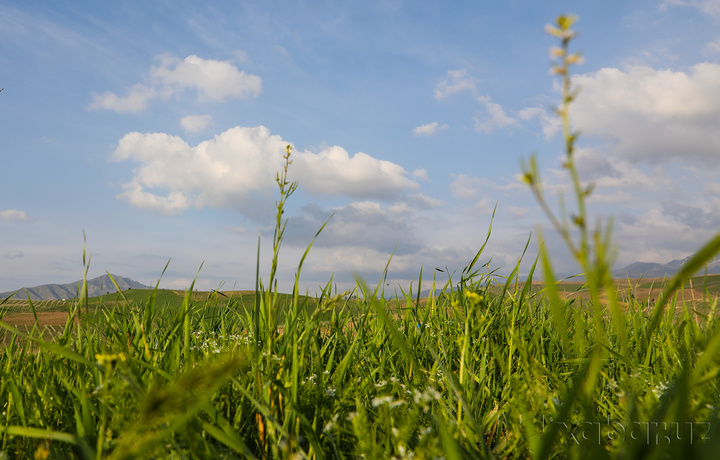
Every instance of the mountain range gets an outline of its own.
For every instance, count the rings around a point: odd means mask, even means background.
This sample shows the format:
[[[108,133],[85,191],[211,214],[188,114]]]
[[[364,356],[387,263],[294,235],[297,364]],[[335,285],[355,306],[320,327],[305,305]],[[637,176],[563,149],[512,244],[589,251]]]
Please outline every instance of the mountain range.
[[[61,284],[48,284],[32,287],[20,288],[13,298],[16,299],[25,300],[29,296],[31,300],[52,300],[71,299],[79,297],[78,293],[82,286],[82,279],[73,283]],[[118,286],[123,291],[129,289],[152,289],[152,288],[131,279],[120,276],[106,274],[87,281],[88,293],[88,298],[105,294],[117,293],[117,289],[111,280],[110,275],[114,279]],[[0,294],[0,300],[5,299],[17,291],[9,291]]]
[[[670,277],[680,270],[681,268],[692,256],[682,259],[676,259],[664,264],[641,262],[637,262],[629,265],[621,269],[613,270],[613,277],[618,278],[653,278]],[[702,269],[698,271],[697,275],[708,274],[720,274],[720,257],[715,257]]]
[[[669,277],[675,274],[692,256],[682,259],[673,260],[664,264],[643,262],[635,262],[623,268],[614,270],[612,273],[614,278],[656,278]],[[62,284],[48,284],[32,287],[20,288],[14,298],[24,300],[29,296],[31,300],[57,300],[78,298],[79,289],[82,285],[82,279],[72,283]],[[121,290],[136,289],[151,289],[153,288],[126,277],[105,274],[87,281],[89,297],[116,293],[117,289],[111,280],[111,275]],[[720,274],[720,257],[715,257],[706,266],[708,274]],[[0,301],[15,293],[16,291],[0,292]],[[696,274],[701,275],[706,273],[705,267]]]

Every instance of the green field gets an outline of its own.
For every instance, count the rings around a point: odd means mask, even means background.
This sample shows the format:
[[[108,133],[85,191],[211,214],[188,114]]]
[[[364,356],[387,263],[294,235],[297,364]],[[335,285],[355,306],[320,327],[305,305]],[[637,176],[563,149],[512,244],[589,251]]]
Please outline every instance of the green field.
[[[523,166],[523,177],[584,274],[584,283],[555,282],[551,258],[540,235],[541,249],[526,280],[519,280],[520,261],[503,279],[485,262],[484,244],[461,272],[448,279],[427,279],[420,268],[412,289],[389,301],[383,291],[388,273],[371,286],[358,278],[352,292],[336,292],[332,278],[316,299],[300,295],[300,279],[307,250],[297,265],[295,282],[285,295],[277,291],[278,258],[287,222],[283,217],[285,202],[298,185],[287,181],[291,149],[288,145],[284,169],[276,176],[279,190],[270,274],[257,277],[254,291],[227,295],[186,291],[139,291],[62,303],[5,301],[0,322],[0,458],[171,459],[261,458],[266,459],[420,459],[515,458],[628,459],[685,458],[716,459],[720,450],[720,324],[717,295],[720,276],[691,277],[720,251],[720,233],[704,244],[673,279],[639,281],[639,285],[611,278],[610,226],[589,227],[585,199],[593,190],[580,182],[574,162],[574,141],[567,110],[574,96],[569,80],[570,66],[579,60],[567,50],[572,37],[573,18],[561,16],[548,31],[560,39],[553,71],[563,79],[563,99],[558,110],[566,146],[566,164],[574,189],[577,212],[557,217],[546,203],[535,159]],[[63,318],[49,330],[44,318]],[[544,283],[532,282],[541,271]]]

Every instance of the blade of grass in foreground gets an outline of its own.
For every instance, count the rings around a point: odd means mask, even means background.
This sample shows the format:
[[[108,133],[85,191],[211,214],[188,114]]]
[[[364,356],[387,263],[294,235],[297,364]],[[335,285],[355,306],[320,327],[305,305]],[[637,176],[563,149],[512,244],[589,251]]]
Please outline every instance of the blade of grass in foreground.
[[[22,333],[15,327],[3,321],[0,321],[0,327],[18,336],[32,341],[41,347],[47,350],[57,354],[63,357],[77,362],[83,364],[93,366],[96,364],[89,360],[84,356],[68,348],[53,342],[45,341],[40,338]]]
[[[720,250],[720,232],[692,256],[692,257],[671,280],[663,291],[654,310],[646,333],[643,338],[642,349],[646,352],[650,342],[650,338],[660,322],[665,306],[678,288],[682,286],[685,281],[691,277],[712,259]]]
[[[20,436],[46,440],[50,440],[71,443],[69,444],[78,445],[78,439],[74,434],[51,430],[38,428],[15,426],[4,426],[0,425],[0,433],[8,434],[12,436]]]

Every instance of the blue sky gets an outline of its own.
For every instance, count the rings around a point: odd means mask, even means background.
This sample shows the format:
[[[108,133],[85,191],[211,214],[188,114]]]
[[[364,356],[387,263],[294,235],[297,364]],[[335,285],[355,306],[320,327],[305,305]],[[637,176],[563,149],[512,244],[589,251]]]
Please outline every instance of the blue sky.
[[[720,0],[693,0],[577,2],[560,1],[455,2],[451,1],[169,2],[9,1],[0,5],[0,146],[3,164],[0,185],[0,291],[50,282],[72,282],[82,274],[83,231],[91,254],[90,277],[107,271],[150,284],[157,281],[166,262],[171,260],[161,286],[186,289],[200,267],[199,288],[252,288],[259,233],[265,277],[277,190],[274,181],[285,145],[294,146],[290,176],[301,184],[289,203],[290,224],[281,260],[281,280],[286,287],[305,248],[321,224],[335,213],[307,259],[301,283],[312,291],[331,277],[343,288],[356,273],[376,281],[393,252],[389,282],[403,285],[436,267],[458,268],[469,262],[485,240],[494,205],[498,207],[486,256],[494,269],[514,266],[531,231],[548,224],[528,189],[519,183],[520,160],[536,152],[552,203],[568,182],[560,168],[562,149],[552,108],[560,99],[547,50],[558,43],[543,30],[559,13],[579,16],[574,47],[586,60],[573,71],[581,92],[570,114],[581,133],[577,160],[583,178],[598,185],[590,203],[591,215],[614,216],[618,268],[636,261],[665,262],[690,255],[720,227]],[[546,233],[559,272],[577,271],[549,228]]]

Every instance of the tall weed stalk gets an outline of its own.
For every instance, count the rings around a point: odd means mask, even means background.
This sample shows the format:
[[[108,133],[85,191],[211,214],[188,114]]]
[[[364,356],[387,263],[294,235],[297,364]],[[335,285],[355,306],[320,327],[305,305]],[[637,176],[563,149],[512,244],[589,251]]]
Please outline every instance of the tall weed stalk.
[[[621,457],[634,458],[639,456],[673,458],[681,453],[703,452],[704,446],[691,436],[694,427],[710,423],[707,410],[695,407],[696,397],[706,391],[720,369],[720,329],[714,328],[715,318],[700,326],[687,315],[687,304],[677,305],[675,292],[720,250],[720,233],[703,246],[669,282],[646,321],[636,321],[645,314],[644,307],[631,301],[626,309],[621,308],[611,271],[614,257],[611,242],[612,219],[604,224],[598,219],[594,229],[589,226],[586,200],[593,192],[594,184],[582,184],[577,167],[576,145],[579,135],[571,126],[570,108],[579,91],[571,82],[571,67],[582,60],[579,53],[571,52],[570,45],[576,34],[573,28],[576,19],[572,16],[560,16],[554,25],[548,25],[545,31],[560,40],[560,46],[551,48],[551,54],[555,59],[551,72],[561,77],[562,99],[556,112],[561,121],[565,150],[563,168],[568,172],[575,201],[575,213],[568,214],[563,203],[558,217],[548,204],[542,186],[537,160],[533,156],[523,168],[522,179],[529,185],[539,204],[579,265],[589,294],[589,302],[579,306],[560,300],[549,255],[540,232],[540,253],[552,318],[559,331],[566,361],[574,363],[571,381],[559,403],[555,419],[540,441],[532,442],[534,458],[550,458],[558,445],[567,445],[571,456],[579,455],[581,443],[584,458],[606,458],[610,452]],[[673,314],[677,308],[683,308],[685,318],[678,329],[686,331],[686,348],[677,351],[666,348],[668,335],[674,335]],[[658,401],[648,400],[641,378],[650,384],[659,377],[658,361],[665,361],[670,367]],[[598,424],[598,442],[587,439],[573,445],[577,439],[570,427]],[[586,315],[592,331],[571,330],[569,322],[583,322]],[[620,440],[620,429],[637,428],[636,438]],[[601,430],[602,415],[621,418],[614,427],[609,423]],[[578,339],[589,332],[589,341]],[[673,311],[662,315],[667,307]],[[571,343],[587,345],[572,347]]]

